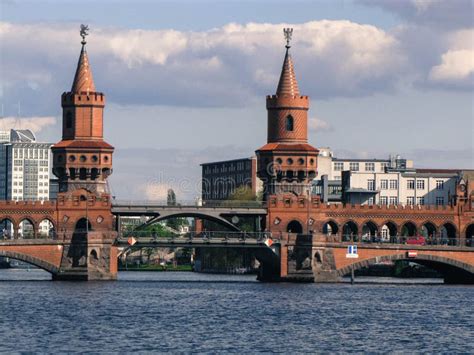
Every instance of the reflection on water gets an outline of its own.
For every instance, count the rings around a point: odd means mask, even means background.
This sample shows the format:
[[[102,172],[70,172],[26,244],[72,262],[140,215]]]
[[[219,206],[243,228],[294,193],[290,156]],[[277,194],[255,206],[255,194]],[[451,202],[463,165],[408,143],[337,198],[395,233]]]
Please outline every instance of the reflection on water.
[[[474,352],[472,303],[474,288],[469,286],[364,284],[295,284],[283,283],[267,284],[256,282],[254,276],[183,273],[130,272],[120,273],[118,282],[51,282],[48,273],[36,270],[0,270],[0,290],[1,310],[0,332],[2,336],[0,351],[52,352],[81,351],[112,352],[156,351],[213,352],[233,351],[246,352],[266,351],[297,352],[331,351]]]

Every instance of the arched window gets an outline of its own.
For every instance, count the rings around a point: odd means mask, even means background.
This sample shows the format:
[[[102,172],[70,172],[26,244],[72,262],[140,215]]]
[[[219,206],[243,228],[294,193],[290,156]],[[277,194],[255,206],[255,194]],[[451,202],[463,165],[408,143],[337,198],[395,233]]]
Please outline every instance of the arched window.
[[[290,115],[289,114],[286,118],[286,130],[289,131],[293,131],[294,129],[294,120],[292,116]]]

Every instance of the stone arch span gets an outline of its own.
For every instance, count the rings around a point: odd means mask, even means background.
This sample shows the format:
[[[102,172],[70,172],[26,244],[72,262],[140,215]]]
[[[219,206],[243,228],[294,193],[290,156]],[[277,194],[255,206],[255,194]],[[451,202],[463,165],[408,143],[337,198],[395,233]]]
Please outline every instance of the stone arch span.
[[[463,283],[474,284],[474,266],[454,259],[442,256],[430,254],[419,254],[414,258],[408,258],[407,251],[401,253],[378,256],[358,261],[354,258],[354,262],[336,270],[339,277],[341,277],[350,273],[352,269],[356,270],[373,265],[380,262],[388,261],[405,260],[429,267],[441,273],[444,277],[446,283]]]
[[[59,268],[47,261],[25,254],[12,251],[4,250],[0,250],[0,257],[6,257],[24,262],[38,267],[45,271],[49,272],[50,274],[55,275],[59,272]]]

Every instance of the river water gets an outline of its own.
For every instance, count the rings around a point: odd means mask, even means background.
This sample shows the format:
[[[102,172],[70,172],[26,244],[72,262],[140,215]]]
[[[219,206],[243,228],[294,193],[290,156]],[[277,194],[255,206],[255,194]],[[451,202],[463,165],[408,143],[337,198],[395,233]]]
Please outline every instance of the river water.
[[[189,273],[132,272],[120,273],[117,282],[52,282],[46,272],[35,270],[0,270],[0,352],[71,352],[75,351],[110,352],[301,352],[391,351],[405,352],[474,352],[474,287],[425,284],[410,285],[376,284],[297,284],[283,283],[267,284],[256,282],[254,276],[212,275]]]

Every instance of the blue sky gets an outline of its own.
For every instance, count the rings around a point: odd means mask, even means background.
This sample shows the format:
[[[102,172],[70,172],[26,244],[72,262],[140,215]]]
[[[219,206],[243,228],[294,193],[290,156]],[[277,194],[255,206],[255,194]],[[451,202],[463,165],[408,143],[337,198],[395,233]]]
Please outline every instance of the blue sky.
[[[339,157],[383,157],[396,152],[414,160],[418,167],[474,168],[473,143],[474,34],[471,1],[461,0],[442,1],[422,0],[377,1],[373,0],[336,1],[11,1],[5,0],[0,3],[0,100],[5,118],[0,121],[0,129],[12,127],[33,127],[41,140],[54,142],[60,139],[60,94],[70,89],[80,48],[79,23],[88,23],[91,28],[88,50],[97,89],[105,93],[108,101],[105,118],[106,139],[117,147],[111,184],[115,195],[126,199],[161,198],[168,187],[176,188],[178,197],[191,199],[198,195],[199,163],[248,156],[266,140],[265,95],[275,93],[284,53],[282,26],[295,27],[292,51],[301,92],[311,97],[309,142],[318,147],[331,147]],[[17,119],[19,101],[22,119]]]

